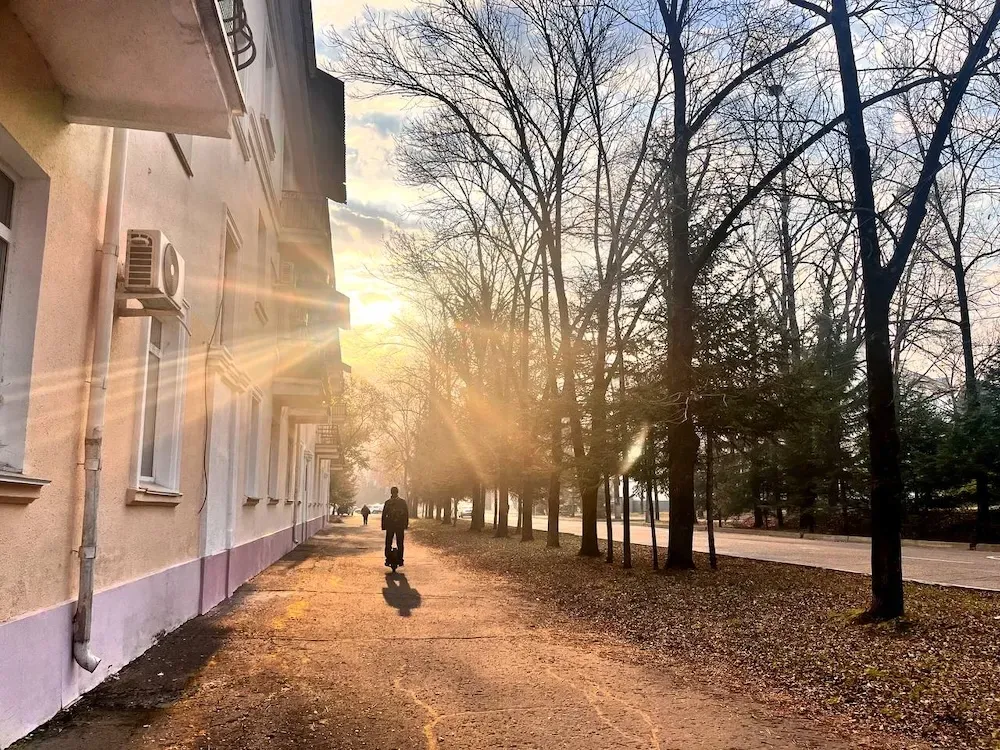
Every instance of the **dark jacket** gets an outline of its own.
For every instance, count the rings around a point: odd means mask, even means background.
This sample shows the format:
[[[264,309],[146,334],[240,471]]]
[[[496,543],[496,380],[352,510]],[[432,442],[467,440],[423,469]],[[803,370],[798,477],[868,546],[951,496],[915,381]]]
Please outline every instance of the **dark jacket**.
[[[370,514],[370,510],[368,506],[364,505],[360,510],[360,512],[363,516],[367,516]]]
[[[407,529],[409,524],[409,510],[405,501],[401,497],[397,496],[389,499],[385,504],[382,511],[381,526],[382,530],[389,531],[398,531]]]

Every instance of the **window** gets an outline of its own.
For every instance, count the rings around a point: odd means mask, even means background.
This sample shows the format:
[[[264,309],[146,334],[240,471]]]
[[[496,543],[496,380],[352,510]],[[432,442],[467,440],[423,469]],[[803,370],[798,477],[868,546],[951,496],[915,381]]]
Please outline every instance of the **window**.
[[[187,335],[181,321],[172,319],[162,320],[152,317],[148,319],[141,408],[138,472],[139,487],[175,491],[179,489],[180,440],[183,422],[183,404]]]
[[[31,374],[45,243],[50,181],[43,171],[4,129],[0,126],[0,474],[35,473],[24,465],[25,449],[28,432],[28,411],[31,394]]]
[[[265,305],[265,301],[268,293],[268,270],[270,263],[269,241],[268,230],[262,214],[258,214],[258,234],[257,241],[258,245],[256,295],[255,311],[262,324],[266,324],[268,317]]]
[[[261,418],[261,398],[257,393],[251,392],[250,397],[249,422],[247,429],[248,438],[247,446],[245,490],[248,497],[258,499],[262,494],[259,487],[260,424]]]
[[[286,458],[286,468],[285,499],[290,502],[298,499],[298,488],[296,483],[299,455],[296,449],[297,445],[295,436],[297,431],[289,425],[288,434],[288,440]]]
[[[279,486],[282,441],[281,430],[281,409],[272,403],[272,410],[269,447],[268,482],[267,492],[271,502],[277,502],[282,495]]]
[[[155,482],[154,464],[157,409],[159,400],[159,384],[162,355],[162,322],[155,318],[151,318],[148,342],[144,399],[143,428],[140,479]]]
[[[13,235],[12,225],[14,190],[14,180],[0,170],[0,315],[3,310],[3,294],[6,283],[6,273],[8,252]]]
[[[273,117],[274,113],[273,91],[274,87],[275,69],[275,62],[269,38],[265,43],[264,89],[263,112],[269,117]]]
[[[239,244],[231,231],[227,231],[223,272],[223,284],[220,335],[221,344],[232,349],[237,333],[237,307],[239,287]]]

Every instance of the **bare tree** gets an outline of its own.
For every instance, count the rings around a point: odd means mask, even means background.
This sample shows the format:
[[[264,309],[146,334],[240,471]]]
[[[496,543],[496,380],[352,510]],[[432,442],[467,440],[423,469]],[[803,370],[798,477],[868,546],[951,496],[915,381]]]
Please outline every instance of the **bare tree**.
[[[902,489],[899,458],[900,451],[890,337],[890,304],[914,246],[927,211],[927,204],[954,119],[972,80],[980,70],[1000,18],[1000,2],[994,2],[983,20],[943,5],[933,5],[929,24],[939,41],[938,51],[953,45],[951,58],[939,60],[943,64],[960,60],[956,74],[944,90],[914,185],[905,202],[905,218],[885,261],[879,236],[879,216],[869,139],[866,128],[863,99],[847,0],[831,0],[828,9],[806,0],[790,1],[830,22],[835,40],[855,195],[854,208],[858,229],[865,298],[865,341],[868,390],[868,418],[872,497],[872,600],[869,616],[879,619],[896,617],[904,612],[901,557]],[[958,24],[963,31],[951,34],[952,24]],[[954,51],[969,42],[965,53]],[[903,67],[912,70],[915,66],[904,61]]]

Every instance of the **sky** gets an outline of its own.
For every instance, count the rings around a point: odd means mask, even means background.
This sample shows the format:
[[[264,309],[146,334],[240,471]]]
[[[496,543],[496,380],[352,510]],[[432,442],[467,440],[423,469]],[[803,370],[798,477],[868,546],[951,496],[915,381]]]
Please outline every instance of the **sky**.
[[[394,317],[402,311],[404,304],[399,293],[386,278],[383,249],[385,237],[391,232],[412,225],[407,210],[417,197],[410,189],[397,183],[394,163],[395,141],[405,117],[405,101],[392,97],[373,97],[348,81],[346,85],[347,101],[346,127],[348,200],[346,205],[331,203],[331,225],[338,289],[351,298],[352,330],[342,332],[343,358],[360,376],[371,375],[379,360],[379,350],[392,335]],[[313,7],[318,63],[336,58],[337,50],[330,45],[323,32],[331,27],[343,32],[367,7],[384,10],[405,6],[405,0],[313,0]]]

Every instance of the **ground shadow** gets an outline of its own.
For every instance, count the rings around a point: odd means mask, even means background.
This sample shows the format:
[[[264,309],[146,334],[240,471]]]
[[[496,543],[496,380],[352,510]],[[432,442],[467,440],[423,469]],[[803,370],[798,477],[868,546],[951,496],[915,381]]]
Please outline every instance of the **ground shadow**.
[[[401,573],[387,573],[385,577],[387,586],[382,591],[386,603],[397,610],[399,615],[403,617],[409,617],[412,610],[418,608],[421,604],[421,594],[410,586],[405,574]]]
[[[372,550],[372,542],[365,540],[365,532],[359,527],[340,527],[336,529],[324,529],[318,532],[309,539],[299,543],[295,548],[287,553],[273,565],[275,570],[287,570],[297,568],[307,561],[315,561],[321,559],[364,555]],[[380,544],[380,538],[373,543]]]
[[[231,598],[210,614],[190,620],[173,632],[164,636],[142,655],[16,744],[9,750],[84,750],[88,748],[120,748],[128,746],[133,733],[170,713],[172,707],[188,695],[197,677],[215,657],[233,632],[216,621],[236,604]]]

